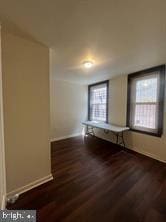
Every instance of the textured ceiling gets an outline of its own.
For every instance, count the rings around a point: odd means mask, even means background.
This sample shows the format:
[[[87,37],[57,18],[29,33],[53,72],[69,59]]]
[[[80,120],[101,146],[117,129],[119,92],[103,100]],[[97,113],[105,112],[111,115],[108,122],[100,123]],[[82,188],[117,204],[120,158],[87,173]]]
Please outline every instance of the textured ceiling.
[[[0,14],[3,19],[11,22],[17,26],[23,31],[39,41],[52,48],[51,52],[52,58],[51,57],[52,70],[55,78],[60,79],[83,83],[89,83],[102,80],[121,74],[125,74],[153,66],[161,64],[166,62],[166,0],[72,0],[0,0]],[[87,72],[82,66],[82,62],[87,59],[91,59],[95,61],[95,66]]]

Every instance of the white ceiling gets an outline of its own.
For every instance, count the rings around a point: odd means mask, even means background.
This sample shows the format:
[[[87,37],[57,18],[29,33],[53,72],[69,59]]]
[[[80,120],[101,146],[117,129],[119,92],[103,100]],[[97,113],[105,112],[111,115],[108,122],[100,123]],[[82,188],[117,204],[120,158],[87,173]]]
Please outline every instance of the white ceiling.
[[[82,83],[89,83],[110,78],[116,75],[129,73],[153,66],[161,64],[166,62],[166,0],[0,0],[0,14],[2,18],[12,22],[22,30],[53,49],[51,62],[52,66],[52,70],[56,79],[62,79]],[[82,62],[87,59],[91,59],[95,61],[95,66],[88,71],[82,68]]]

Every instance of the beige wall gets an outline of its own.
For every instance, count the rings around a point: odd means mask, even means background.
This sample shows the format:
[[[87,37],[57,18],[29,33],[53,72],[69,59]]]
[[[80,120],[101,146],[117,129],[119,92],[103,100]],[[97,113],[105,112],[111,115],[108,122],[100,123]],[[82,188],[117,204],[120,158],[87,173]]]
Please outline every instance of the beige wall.
[[[128,148],[132,149],[160,160],[165,161],[166,161],[166,110],[165,108],[164,117],[164,133],[162,137],[160,138],[143,134],[132,132],[130,132],[126,133],[125,138],[127,145]],[[126,120],[127,98],[127,75],[123,75],[110,80],[110,86],[109,90],[110,94],[109,101],[109,122],[114,124],[126,126]],[[99,131],[98,136],[110,140],[108,139],[114,140],[110,134],[106,135],[103,132]],[[166,96],[165,98],[165,105],[166,103]]]
[[[49,175],[51,171],[50,168],[50,156],[49,133],[49,50],[40,44],[32,41],[12,34],[6,31],[2,31],[2,58],[3,80],[4,108],[5,140],[7,177],[7,192],[10,192],[37,180]]]
[[[64,81],[60,81],[56,80],[52,77],[51,77],[50,81],[51,91],[50,89],[51,105],[51,139],[57,139],[74,135],[76,134],[80,134],[82,131],[82,126],[81,122],[85,120],[86,119],[87,111],[87,87],[82,85],[77,84]]]

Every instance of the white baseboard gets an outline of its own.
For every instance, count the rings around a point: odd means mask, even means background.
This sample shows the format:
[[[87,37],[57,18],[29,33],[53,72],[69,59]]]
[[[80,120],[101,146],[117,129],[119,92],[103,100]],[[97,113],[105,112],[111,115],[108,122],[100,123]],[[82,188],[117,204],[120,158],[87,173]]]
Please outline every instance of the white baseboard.
[[[1,205],[1,209],[0,207],[1,210],[5,210],[6,208],[6,195],[3,195]]]
[[[147,152],[144,150],[134,147],[132,148],[128,146],[125,147],[128,149],[134,151],[141,154],[149,157],[153,159],[157,160],[161,162],[166,163],[166,160],[161,159],[161,158],[154,154]],[[110,141],[112,140],[108,138],[104,138],[102,137],[97,135],[98,138],[105,140],[109,142],[115,143],[112,141]]]
[[[47,176],[39,179],[22,187],[19,188],[8,193],[7,194],[7,198],[13,197],[13,196],[17,194],[19,195],[28,191],[43,184],[48,182],[52,180],[53,180],[53,178],[52,174],[51,174]]]
[[[159,157],[155,155],[150,153],[143,150],[141,150],[135,147],[135,148],[126,147],[129,149],[138,153],[142,154],[151,158],[157,160],[161,162],[166,163],[166,160],[164,160]]]
[[[73,134],[61,137],[51,139],[50,141],[52,142],[61,140],[70,138],[80,136],[82,135],[81,131],[80,133]]]

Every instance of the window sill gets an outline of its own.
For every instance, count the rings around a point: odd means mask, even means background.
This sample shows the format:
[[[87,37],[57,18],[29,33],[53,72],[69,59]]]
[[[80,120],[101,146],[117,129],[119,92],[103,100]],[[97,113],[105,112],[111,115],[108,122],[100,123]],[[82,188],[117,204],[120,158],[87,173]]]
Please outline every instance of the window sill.
[[[130,128],[130,132],[131,131],[143,134],[151,136],[160,137],[162,136],[162,133],[160,132],[156,133],[144,131]]]

